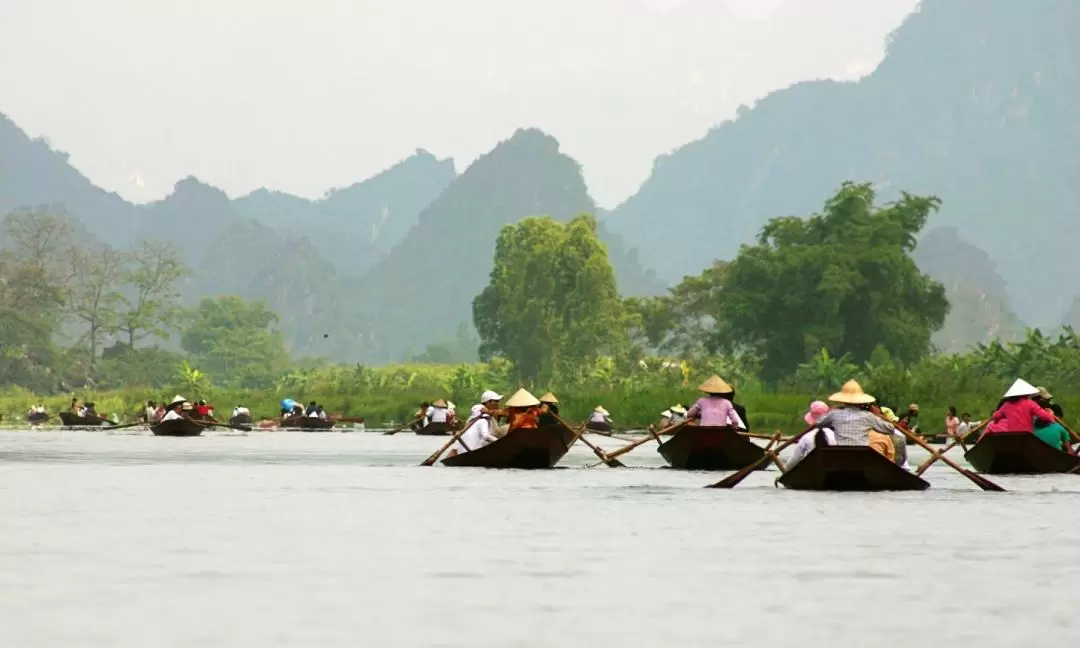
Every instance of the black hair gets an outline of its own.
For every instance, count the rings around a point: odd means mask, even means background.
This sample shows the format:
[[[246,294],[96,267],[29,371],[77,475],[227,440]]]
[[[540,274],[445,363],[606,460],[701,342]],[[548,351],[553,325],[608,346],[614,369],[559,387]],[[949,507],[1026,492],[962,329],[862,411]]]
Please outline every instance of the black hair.
[[[1063,410],[1059,405],[1055,403],[1051,403],[1049,408],[1054,414],[1058,418],[1063,418]]]
[[[950,415],[955,416],[956,416],[957,412],[957,410],[955,406],[949,406],[948,409]]]

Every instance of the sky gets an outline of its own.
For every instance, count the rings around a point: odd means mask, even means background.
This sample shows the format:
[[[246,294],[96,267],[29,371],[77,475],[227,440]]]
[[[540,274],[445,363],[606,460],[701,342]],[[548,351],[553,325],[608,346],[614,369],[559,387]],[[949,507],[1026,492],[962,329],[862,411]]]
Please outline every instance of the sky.
[[[137,203],[164,198],[179,179],[192,175],[237,197],[263,186],[310,198],[372,176],[423,147],[440,158],[453,157],[459,171],[521,127],[541,127],[559,140],[563,151],[580,162],[591,193],[600,205],[610,209],[635,192],[649,174],[653,159],[705,134],[710,127],[733,117],[736,108],[798,81],[819,78],[858,79],[880,63],[886,38],[918,4],[913,0],[369,0],[0,0],[0,109],[33,137],[44,137],[95,183]]]

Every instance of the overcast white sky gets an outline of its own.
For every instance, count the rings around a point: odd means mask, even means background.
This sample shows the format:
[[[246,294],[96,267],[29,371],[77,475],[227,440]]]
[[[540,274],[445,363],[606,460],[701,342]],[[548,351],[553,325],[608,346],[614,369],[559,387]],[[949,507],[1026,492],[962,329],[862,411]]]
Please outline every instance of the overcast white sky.
[[[262,186],[310,197],[373,175],[420,148],[455,159],[458,171],[520,126],[540,126],[563,142],[563,150],[583,164],[590,190],[602,206],[612,207],[633,193],[649,172],[653,158],[703,134],[712,125],[732,116],[736,107],[797,81],[814,78],[858,78],[880,62],[885,38],[918,3],[909,0],[0,0],[0,109],[33,136],[45,136],[94,182],[139,203],[163,197],[180,178],[192,174],[237,196]]]

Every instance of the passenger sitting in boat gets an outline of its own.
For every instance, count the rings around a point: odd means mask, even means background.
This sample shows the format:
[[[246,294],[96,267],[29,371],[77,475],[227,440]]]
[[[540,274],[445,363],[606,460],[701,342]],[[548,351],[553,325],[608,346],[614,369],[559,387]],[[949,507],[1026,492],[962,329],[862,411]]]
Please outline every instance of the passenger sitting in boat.
[[[81,416],[82,409],[79,405],[79,398],[71,398],[71,406],[70,411],[77,416]]]
[[[1058,450],[1064,451],[1070,454],[1074,454],[1071,443],[1071,438],[1069,433],[1064,426],[1055,420],[1053,423],[1047,423],[1042,420],[1036,419],[1033,424],[1035,436],[1048,445]],[[1049,409],[1053,412],[1056,405],[1051,404]],[[1055,412],[1055,417],[1060,418],[1060,417]]]
[[[95,403],[91,402],[86,402],[84,407],[81,411],[80,415],[86,418],[99,418],[95,407]]]
[[[316,410],[317,418],[324,421],[327,420],[327,415],[323,406],[319,403]]]
[[[467,428],[451,448],[449,452],[450,456],[465,452],[476,450],[499,439],[493,433],[492,425],[493,421],[484,404],[476,404],[471,409],[470,416],[466,423]],[[495,400],[496,406],[499,401]]]
[[[413,429],[417,431],[427,426],[429,422],[427,412],[431,406],[430,402],[425,401],[420,403],[420,405],[413,418],[418,420],[413,426]]]
[[[538,423],[541,425],[554,425],[558,424],[558,417],[559,413],[558,400],[552,392],[548,392],[539,398],[541,404],[539,410]]]
[[[1053,397],[1051,393],[1043,386],[1036,387],[1038,394],[1032,398],[1039,406],[1045,409],[1051,409]]]
[[[508,433],[520,429],[538,428],[538,422],[540,400],[522,387],[507,400],[506,405],[508,412]]]
[[[906,412],[899,417],[898,425],[908,431],[917,434],[919,429],[918,421],[919,407],[916,403],[910,403]]]
[[[144,410],[143,418],[146,423],[153,423],[157,421],[157,405],[153,400],[149,400]]]
[[[1055,422],[1053,412],[1038,405],[1031,397],[1038,394],[1038,389],[1022,379],[1017,379],[1005,394],[1004,401],[992,416],[991,422],[986,428],[983,434],[989,434],[1013,432],[1034,432],[1034,421],[1038,419],[1048,424]]]
[[[613,422],[608,411],[601,406],[598,405],[589,416],[589,423],[594,424],[598,423],[611,425]]]
[[[701,425],[707,427],[724,427],[729,426],[745,429],[745,425],[739,416],[729,398],[733,391],[732,387],[718,376],[714,375],[699,386],[698,390],[708,395],[699,399],[686,414],[687,419],[699,419]]]
[[[687,409],[679,403],[669,409],[670,414],[669,421],[669,425],[673,425],[680,424],[686,421]]]
[[[318,408],[316,401],[311,401],[304,412],[304,415],[309,418],[318,418],[317,410]]]
[[[446,401],[442,399],[438,399],[432,403],[427,409],[425,413],[425,417],[429,424],[437,423],[446,424],[449,418],[449,410]]]
[[[481,405],[486,413],[491,417],[489,424],[492,433],[495,437],[500,438],[505,435],[509,428],[509,424],[498,424],[498,417],[508,417],[509,413],[507,410],[500,409],[500,404],[502,396],[493,391],[489,390],[483,393],[481,397]]]
[[[237,405],[232,412],[232,418],[243,416],[250,416],[250,410],[247,408],[240,405]]]
[[[950,440],[958,439],[958,433],[960,425],[960,420],[957,414],[957,410],[955,406],[949,406],[947,415],[945,419],[945,431],[946,437]]]
[[[790,470],[816,447],[837,445],[835,433],[831,428],[819,426],[821,419],[830,411],[828,405],[822,401],[813,401],[804,417],[806,424],[817,429],[802,436],[797,443],[792,457],[785,467],[785,471]]]
[[[879,416],[889,423],[894,425],[894,430],[892,436],[892,441],[894,448],[893,455],[897,464],[905,469],[909,469],[907,458],[907,439],[904,433],[901,429],[900,420],[891,408],[883,405],[877,407],[876,413],[871,407],[871,411]]]
[[[161,422],[186,418],[181,411],[185,405],[190,406],[190,404],[181,396],[177,395],[167,406],[167,411],[161,419]]]
[[[896,453],[891,437],[895,429],[893,424],[869,411],[876,398],[865,393],[859,383],[850,379],[840,391],[831,395],[828,400],[842,406],[829,412],[817,421],[819,427],[833,429],[837,446],[869,446],[891,460],[896,462]]]
[[[290,398],[286,398],[280,402],[281,412],[281,417],[286,418],[292,416],[297,406],[296,401]]]
[[[205,400],[199,400],[196,404],[194,408],[195,414],[202,418],[209,418],[211,414],[211,410]]]

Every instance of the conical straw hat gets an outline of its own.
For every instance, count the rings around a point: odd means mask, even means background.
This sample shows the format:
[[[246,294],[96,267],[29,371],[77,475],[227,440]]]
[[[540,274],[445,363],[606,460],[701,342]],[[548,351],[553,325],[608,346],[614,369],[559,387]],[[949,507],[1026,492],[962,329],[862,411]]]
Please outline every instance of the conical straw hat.
[[[169,404],[170,407],[174,405],[183,403],[188,401],[182,396],[180,395],[175,395],[171,402]]]
[[[525,389],[521,388],[510,397],[504,404],[508,407],[532,407],[540,404],[540,401],[533,395]]]
[[[438,399],[432,403],[433,408],[434,407],[441,408],[445,408],[448,406],[447,405],[446,401],[442,399]]]
[[[733,392],[734,390],[730,385],[717,375],[713,375],[707,380],[699,386],[698,390],[708,394],[725,394]]]
[[[867,404],[875,402],[876,398],[864,392],[860,384],[854,380],[850,380],[844,384],[840,392],[835,393],[830,396],[828,400],[835,402],[846,404]]]
[[[607,415],[610,413],[608,411],[601,406],[599,404],[593,411],[602,414]]]
[[[549,403],[558,404],[558,400],[552,392],[548,392],[539,398],[541,403]]]
[[[677,414],[684,415],[688,412],[680,403],[670,408],[670,411]]]
[[[1023,396],[1032,396],[1039,393],[1038,389],[1026,381],[1018,378],[1007,391],[1004,395],[1004,398],[1009,398]]]

